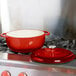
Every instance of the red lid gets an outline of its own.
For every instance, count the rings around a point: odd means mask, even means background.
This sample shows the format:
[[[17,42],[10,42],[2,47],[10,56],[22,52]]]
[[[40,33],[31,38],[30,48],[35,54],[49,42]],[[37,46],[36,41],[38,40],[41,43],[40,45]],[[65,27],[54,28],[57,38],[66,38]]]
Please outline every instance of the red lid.
[[[57,58],[55,59],[65,57],[71,54],[72,54],[72,52],[68,50],[61,48],[41,48],[43,49],[39,49],[33,52],[32,54],[35,56],[42,58]]]
[[[68,56],[65,58],[54,59],[52,58],[40,58],[33,55],[31,55],[31,59],[34,61],[42,63],[65,63],[71,61],[75,58],[75,55],[73,54],[69,56]]]
[[[38,62],[45,63],[63,63],[68,62],[74,59],[75,57],[75,56],[71,51],[61,48],[41,48],[43,49],[39,49],[33,52],[31,56],[31,59]]]

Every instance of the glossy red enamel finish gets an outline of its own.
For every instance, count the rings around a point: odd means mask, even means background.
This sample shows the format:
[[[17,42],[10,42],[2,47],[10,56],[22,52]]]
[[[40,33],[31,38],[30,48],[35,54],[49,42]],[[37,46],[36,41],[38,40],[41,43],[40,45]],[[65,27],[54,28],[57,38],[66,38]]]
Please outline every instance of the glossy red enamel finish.
[[[12,51],[19,52],[23,53],[32,52],[32,50],[40,48],[43,46],[45,39],[45,35],[41,35],[41,36],[29,38],[21,38],[9,37],[10,36],[6,37],[6,41],[8,46]]]
[[[6,39],[7,44],[10,49],[15,52],[19,52],[24,53],[32,52],[34,50],[38,49],[42,47],[45,41],[45,37],[46,35],[50,35],[51,34],[47,31],[43,31],[41,32],[45,32],[41,35],[40,35],[33,37],[27,37],[29,38],[25,37],[20,38],[22,37],[13,37],[12,35],[10,36],[7,35],[7,33],[3,33],[2,32],[1,37],[5,37]],[[40,31],[42,30],[38,30],[39,31]],[[30,31],[31,31],[31,30],[30,29]],[[9,32],[8,31],[8,33],[9,33]],[[36,30],[36,31],[37,31],[37,30]]]
[[[75,57],[75,55],[70,51],[65,49],[59,48],[41,48],[43,49],[39,49],[35,51],[34,50],[31,56],[31,59],[38,62],[45,63],[63,63],[68,62],[74,59]]]
[[[19,76],[27,76],[27,74],[23,72],[18,75]]]
[[[34,61],[42,63],[54,63],[52,64],[57,63],[64,63],[72,61],[74,58],[75,60],[75,56],[76,55],[72,54],[68,56],[67,56],[64,58],[65,57],[61,58],[56,58],[58,59],[54,58],[42,58],[32,55],[31,54],[31,59]]]
[[[43,49],[39,49],[33,52],[34,55],[38,57],[45,58],[60,58],[65,57],[71,54],[72,54],[72,52],[68,50],[61,48],[41,48]]]
[[[7,71],[3,71],[1,74],[1,76],[11,76],[11,74]]]

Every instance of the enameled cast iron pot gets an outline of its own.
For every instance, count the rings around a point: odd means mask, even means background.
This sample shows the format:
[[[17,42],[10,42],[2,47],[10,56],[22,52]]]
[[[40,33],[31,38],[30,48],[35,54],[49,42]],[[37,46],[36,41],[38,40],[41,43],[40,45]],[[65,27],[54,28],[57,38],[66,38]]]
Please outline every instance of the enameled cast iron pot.
[[[49,35],[50,33],[48,31],[34,30],[19,30],[15,31],[4,33],[1,34],[1,37],[5,37],[6,39],[7,45],[12,51],[17,52],[25,53],[32,52],[34,50],[42,47],[45,41],[45,35]]]

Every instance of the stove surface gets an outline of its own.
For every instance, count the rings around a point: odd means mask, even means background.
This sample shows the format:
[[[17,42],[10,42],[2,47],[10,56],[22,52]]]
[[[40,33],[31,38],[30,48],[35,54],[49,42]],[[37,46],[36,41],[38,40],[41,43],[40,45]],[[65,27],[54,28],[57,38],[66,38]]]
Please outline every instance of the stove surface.
[[[76,68],[76,59],[75,59],[72,61],[66,63],[60,64],[45,64],[32,61],[30,55],[32,54],[30,53],[19,53],[11,51],[7,46],[6,42],[2,37],[0,40],[0,64],[3,65],[7,65],[5,64],[13,66],[12,64],[16,64],[16,68],[18,65],[20,67],[22,65],[26,65],[24,64],[35,66],[39,66],[44,67],[42,66],[48,67],[53,66],[60,67],[71,68],[75,68],[76,70],[75,66]],[[49,47],[48,48],[55,46],[55,47],[68,49],[74,53],[75,54],[76,54],[76,50],[74,49],[76,49],[75,45],[76,47],[75,43],[76,45],[76,40],[66,40],[62,38],[58,39],[56,39],[48,41],[45,42],[43,48]]]
[[[32,54],[30,53],[19,53],[11,51],[7,46],[6,42],[2,37],[0,40],[0,74],[5,73],[3,72],[10,73],[10,76],[19,76],[19,74],[21,74],[24,76],[68,76],[66,75],[71,76],[76,76],[76,59],[73,60],[69,62],[61,64],[48,64],[40,63],[32,61],[30,55]],[[50,48],[54,48],[56,47],[68,49],[74,53],[75,54],[76,54],[75,50],[76,46],[75,48],[76,44],[75,46],[76,42],[75,44],[76,41],[75,40],[71,40],[57,39],[53,39],[55,40],[46,41],[44,44],[43,48],[47,48],[46,47]],[[24,74],[25,72],[25,75],[22,74]]]

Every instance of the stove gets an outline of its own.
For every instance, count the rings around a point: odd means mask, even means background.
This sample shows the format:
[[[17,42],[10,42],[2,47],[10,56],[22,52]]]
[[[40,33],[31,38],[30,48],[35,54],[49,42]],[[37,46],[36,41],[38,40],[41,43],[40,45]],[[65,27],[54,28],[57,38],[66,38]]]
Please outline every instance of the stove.
[[[4,38],[0,38],[0,69],[1,67],[0,74],[2,76],[65,76],[69,75],[72,76],[76,76],[76,59],[75,59],[72,61],[66,63],[60,64],[45,64],[32,61],[30,55],[32,54],[30,53],[20,53],[14,52],[7,47],[6,40]],[[63,48],[67,49],[71,51],[75,54],[76,54],[76,40],[67,40],[63,38],[59,38],[57,39],[52,39],[48,41],[45,41],[43,48],[44,48],[48,47],[46,48],[54,47]]]

